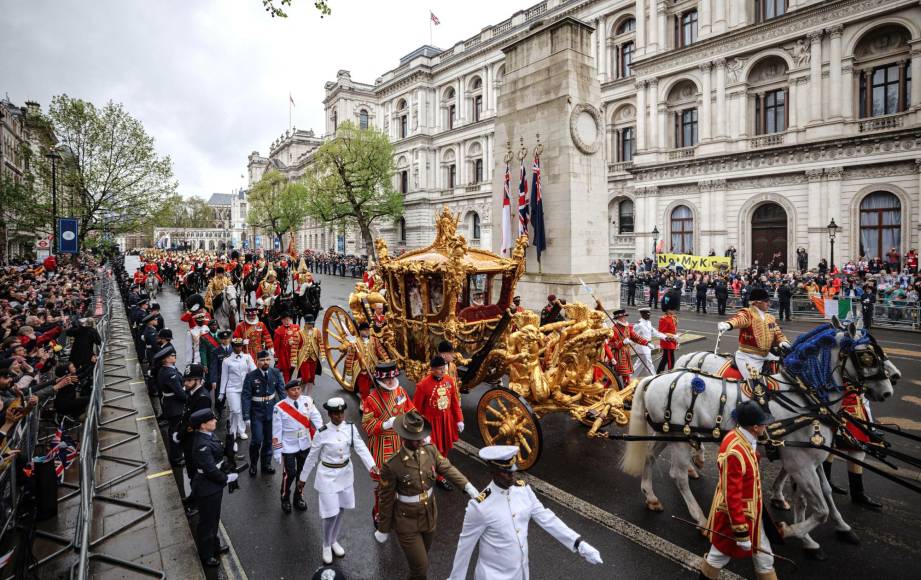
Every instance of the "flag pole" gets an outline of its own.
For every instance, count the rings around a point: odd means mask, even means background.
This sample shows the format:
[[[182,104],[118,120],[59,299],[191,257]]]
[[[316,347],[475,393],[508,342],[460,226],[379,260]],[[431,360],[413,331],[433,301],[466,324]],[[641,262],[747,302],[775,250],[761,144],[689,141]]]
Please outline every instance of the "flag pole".
[[[433,47],[433,27],[432,12],[430,9],[430,18],[428,19],[429,23],[430,37],[430,41],[429,45]]]

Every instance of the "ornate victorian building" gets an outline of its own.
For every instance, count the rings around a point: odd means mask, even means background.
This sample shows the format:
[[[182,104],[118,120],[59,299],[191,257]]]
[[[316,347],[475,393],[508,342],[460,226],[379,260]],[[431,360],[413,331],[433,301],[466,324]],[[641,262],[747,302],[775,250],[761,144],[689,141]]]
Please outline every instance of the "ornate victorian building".
[[[828,222],[838,225],[835,249],[838,259],[883,255],[894,246],[902,253],[918,245],[921,186],[921,4],[913,0],[545,0],[443,51],[426,45],[401,59],[399,66],[369,84],[354,82],[346,70],[326,85],[326,134],[332,134],[345,119],[386,130],[395,145],[396,187],[405,193],[405,218],[376,227],[392,247],[425,245],[434,237],[434,215],[445,205],[462,215],[460,231],[473,245],[492,246],[499,216],[492,213],[494,171],[500,171],[507,144],[494,141],[494,118],[506,71],[502,49],[539,24],[569,15],[595,27],[592,49],[602,99],[595,105],[602,120],[597,153],[606,157],[609,206],[595,208],[608,214],[610,257],[649,256],[657,239],[664,239],[664,251],[720,254],[734,245],[740,265],[777,256],[790,265],[799,246],[808,249],[810,266],[829,254]],[[328,224],[308,224],[300,235],[302,247],[328,249],[337,230]],[[274,163],[288,167],[309,161],[308,150],[286,162],[280,158],[292,134],[275,144],[269,159],[251,155],[250,166]],[[544,179],[553,179],[554,167],[543,167]]]

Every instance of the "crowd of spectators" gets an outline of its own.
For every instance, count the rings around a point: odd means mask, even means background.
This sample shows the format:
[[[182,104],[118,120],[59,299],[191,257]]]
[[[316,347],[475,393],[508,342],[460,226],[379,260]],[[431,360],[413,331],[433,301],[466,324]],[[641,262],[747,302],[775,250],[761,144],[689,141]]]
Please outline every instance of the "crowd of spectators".
[[[329,275],[357,278],[361,278],[368,267],[368,258],[364,256],[358,256],[330,251],[326,252],[318,252],[306,249],[303,254],[308,265],[312,272]]]
[[[921,276],[918,272],[918,253],[913,249],[903,257],[893,248],[885,257],[868,260],[863,257],[830,267],[823,257],[814,268],[807,268],[808,257],[802,248],[797,251],[796,268],[788,268],[776,258],[766,265],[760,265],[756,262],[747,268],[737,268],[734,260],[731,270],[705,272],[685,269],[678,265],[672,265],[668,268],[656,268],[652,256],[637,261],[613,260],[610,266],[611,273],[620,279],[623,285],[623,297],[628,305],[636,304],[637,299],[657,308],[663,292],[676,289],[681,292],[684,303],[699,312],[708,313],[708,308],[724,315],[727,307],[748,306],[748,294],[756,287],[768,290],[781,319],[790,319],[791,305],[797,301],[807,309],[811,297],[851,299],[855,314],[863,314],[866,324],[872,324],[873,315],[901,321],[913,316],[916,324],[921,293]]]
[[[94,327],[95,296],[98,264],[93,257],[84,257],[58,264],[54,261],[39,263],[19,262],[0,267],[0,412],[4,418],[0,438],[5,441],[20,420],[35,408],[53,399],[54,411],[59,420],[66,416],[77,422],[86,409],[92,389],[92,373],[101,339]]]

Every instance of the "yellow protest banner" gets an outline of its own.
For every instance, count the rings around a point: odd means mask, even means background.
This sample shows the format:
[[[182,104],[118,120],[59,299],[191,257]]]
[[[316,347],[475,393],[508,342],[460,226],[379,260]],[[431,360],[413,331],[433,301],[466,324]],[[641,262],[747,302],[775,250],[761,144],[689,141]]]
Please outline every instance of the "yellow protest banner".
[[[723,256],[700,256],[685,254],[658,253],[657,256],[657,268],[663,268],[680,267],[687,270],[709,271],[728,270],[731,268],[731,258]]]

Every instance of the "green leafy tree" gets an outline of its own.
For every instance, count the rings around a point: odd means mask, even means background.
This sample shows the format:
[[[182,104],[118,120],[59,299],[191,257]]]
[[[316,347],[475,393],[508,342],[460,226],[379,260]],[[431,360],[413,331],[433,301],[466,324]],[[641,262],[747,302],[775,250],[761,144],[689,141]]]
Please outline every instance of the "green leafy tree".
[[[173,177],[171,159],[157,155],[154,145],[154,140],[146,131],[141,122],[129,115],[121,104],[110,102],[99,108],[89,102],[63,95],[52,98],[49,110],[49,118],[62,147],[72,153],[73,161],[64,168],[63,182],[75,192],[74,214],[80,221],[79,237],[81,242],[91,233],[106,229],[114,234],[133,231],[145,223],[167,197],[176,191],[177,184]]]
[[[30,182],[24,182],[16,181],[5,176],[0,176],[0,261],[4,261],[8,253],[9,242],[15,238],[24,238],[31,242],[36,238],[38,233],[46,235],[50,234],[51,208],[42,195],[33,188]]]
[[[387,134],[372,128],[362,130],[349,121],[339,125],[335,137],[322,145],[313,156],[313,171],[305,176],[308,215],[324,222],[354,226],[359,229],[367,255],[375,256],[371,226],[374,221],[383,218],[398,219],[403,213],[403,196],[393,188],[393,149]]]
[[[211,228],[215,227],[216,222],[213,208],[203,198],[196,196],[185,198],[178,194],[172,194],[165,198],[157,210],[148,221],[149,227],[200,228]]]
[[[261,0],[265,9],[272,17],[287,18],[288,16],[283,6],[291,6],[294,0]],[[321,18],[331,14],[331,8],[326,0],[314,0],[314,6],[320,13]]]
[[[253,186],[247,196],[249,207],[247,218],[249,225],[264,229],[273,234],[281,247],[283,234],[290,232],[294,232],[308,215],[305,202],[306,190],[303,184],[288,181],[286,177],[276,170],[270,170]]]

